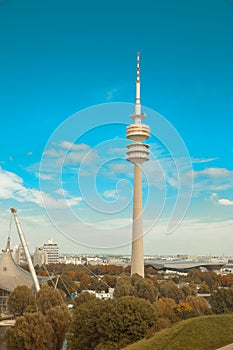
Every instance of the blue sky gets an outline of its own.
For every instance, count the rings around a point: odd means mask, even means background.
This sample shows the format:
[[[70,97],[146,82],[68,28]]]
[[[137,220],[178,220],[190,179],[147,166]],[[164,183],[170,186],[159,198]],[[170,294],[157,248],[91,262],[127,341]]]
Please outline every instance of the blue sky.
[[[151,128],[152,136],[149,142],[151,150],[151,161],[144,165],[144,200],[145,254],[172,254],[176,253],[232,255],[233,237],[233,146],[232,142],[233,116],[233,2],[229,0],[197,0],[93,1],[55,1],[1,0],[0,5],[0,109],[1,123],[0,152],[0,189],[1,247],[5,244],[10,222],[9,206],[16,207],[31,249],[42,244],[51,236],[58,242],[63,252],[130,253],[130,221],[132,206],[132,166],[125,161],[125,127],[134,108],[136,51],[141,51],[142,101],[147,117],[146,122]],[[175,215],[176,222],[183,216],[182,224],[169,234],[165,233],[178,197],[180,209]],[[191,175],[194,181],[190,205],[185,213],[191,190]],[[17,241],[16,233],[12,232],[13,243]],[[41,192],[44,202],[40,199]]]

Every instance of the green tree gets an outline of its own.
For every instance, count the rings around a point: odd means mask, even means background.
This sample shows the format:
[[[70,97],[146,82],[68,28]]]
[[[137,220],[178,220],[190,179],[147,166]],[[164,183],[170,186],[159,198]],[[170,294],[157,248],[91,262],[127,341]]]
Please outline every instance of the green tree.
[[[64,342],[65,336],[69,328],[71,322],[71,318],[70,314],[67,309],[66,305],[61,305],[63,306],[57,306],[50,309],[46,315],[46,321],[51,325],[52,329],[50,346],[51,350],[61,350]]]
[[[8,299],[7,307],[10,312],[17,315],[23,315],[23,314],[28,306],[35,308],[35,297],[32,293],[29,287],[25,286],[18,286],[13,290]]]
[[[8,328],[5,335],[6,345],[8,350],[50,350],[51,339],[51,335],[53,331],[51,325],[47,322],[45,317],[40,313],[35,313],[31,314],[25,313],[25,315],[17,318],[14,328]]]
[[[108,338],[106,331],[109,325],[110,319],[110,308],[111,302],[107,301],[102,301],[96,298],[95,300],[91,300],[85,303],[83,303],[74,309],[72,322],[69,335],[68,336],[68,345],[70,350],[94,350],[98,344],[106,342]]]
[[[144,337],[148,334],[154,323],[154,311],[152,306],[149,301],[148,301],[130,296],[132,297],[124,297],[117,299],[105,301],[98,300],[98,299],[84,303],[74,309],[73,315],[73,319],[68,339],[69,350],[75,350],[119,349],[125,345],[138,340]]]
[[[128,296],[117,299],[112,302],[113,308],[111,309],[110,320],[111,320],[106,330],[108,334],[108,340],[118,344],[120,348],[143,338],[147,335],[154,324],[154,310],[150,302],[139,298]]]
[[[46,286],[40,289],[40,290],[36,295],[36,303],[40,311],[44,314],[46,314],[52,307],[59,306],[60,306],[65,303],[64,302],[61,292],[57,290],[55,290],[51,287]]]

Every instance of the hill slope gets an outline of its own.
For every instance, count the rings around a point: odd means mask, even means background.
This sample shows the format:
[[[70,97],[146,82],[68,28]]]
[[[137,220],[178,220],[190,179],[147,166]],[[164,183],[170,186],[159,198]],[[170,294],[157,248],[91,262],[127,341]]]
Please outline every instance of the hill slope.
[[[228,344],[233,343],[233,315],[214,315],[212,316],[204,316],[183,321],[167,329],[161,331],[149,339],[140,341],[123,349],[126,350],[214,350]]]

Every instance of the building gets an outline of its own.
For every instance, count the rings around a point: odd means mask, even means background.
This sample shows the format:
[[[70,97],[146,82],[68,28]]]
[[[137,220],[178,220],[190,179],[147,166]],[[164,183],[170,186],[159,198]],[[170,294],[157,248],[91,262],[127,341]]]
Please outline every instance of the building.
[[[25,252],[23,247],[22,244],[20,244],[15,247],[14,256],[15,262],[20,265],[27,265],[27,260]]]
[[[47,253],[48,259],[48,264],[57,263],[59,263],[59,248],[56,242],[55,244],[51,238],[50,240],[49,238],[48,243],[44,243],[43,247],[41,248]]]
[[[132,236],[131,266],[131,275],[136,273],[143,277],[144,277],[144,258],[143,235],[142,208],[142,164],[149,159],[149,146],[142,143],[142,142],[150,137],[150,130],[148,126],[142,123],[142,120],[147,116],[141,112],[140,89],[140,52],[137,55],[136,80],[136,95],[135,114],[131,117],[135,122],[127,127],[126,132],[127,138],[133,142],[126,147],[128,148],[127,155],[127,160],[134,164],[134,188],[133,211]]]
[[[37,266],[47,265],[48,263],[48,253],[42,248],[40,248],[36,247],[33,258],[33,264],[34,266],[39,265]]]

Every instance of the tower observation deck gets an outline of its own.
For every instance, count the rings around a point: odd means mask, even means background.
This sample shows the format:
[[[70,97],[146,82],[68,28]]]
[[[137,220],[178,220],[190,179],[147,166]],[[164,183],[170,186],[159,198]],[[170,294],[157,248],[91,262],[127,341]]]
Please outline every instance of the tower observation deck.
[[[138,51],[137,55],[136,78],[136,92],[135,115],[130,116],[135,122],[126,127],[126,137],[134,143],[127,145],[127,160],[134,164],[134,189],[133,212],[132,242],[131,263],[131,275],[136,273],[144,277],[144,258],[143,237],[142,214],[142,170],[141,166],[144,162],[149,160],[149,145],[141,143],[150,137],[150,127],[142,123],[142,120],[146,118],[146,115],[141,112],[140,87],[140,54]]]

